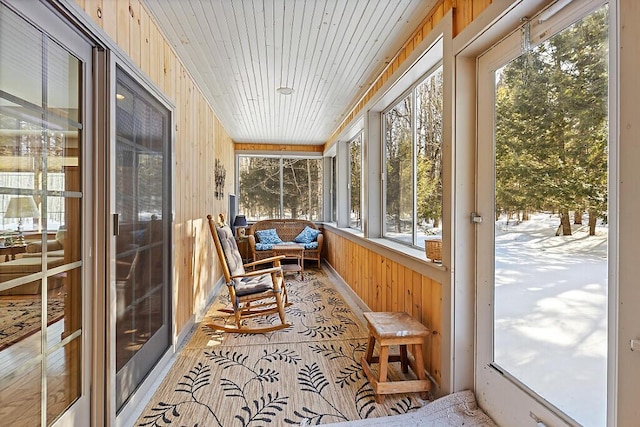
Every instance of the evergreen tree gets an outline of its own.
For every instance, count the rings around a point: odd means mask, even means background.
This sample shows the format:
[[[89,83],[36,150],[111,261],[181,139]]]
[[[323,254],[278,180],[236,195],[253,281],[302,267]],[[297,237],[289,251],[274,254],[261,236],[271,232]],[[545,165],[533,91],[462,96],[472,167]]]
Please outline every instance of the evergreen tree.
[[[586,209],[589,213],[591,235],[595,233],[595,219],[607,213],[607,107],[608,77],[607,54],[608,40],[607,11],[606,6],[537,46],[531,51],[514,60],[497,73],[498,79],[496,93],[496,210],[510,215],[515,212],[531,210],[545,210],[561,213],[562,234],[571,234],[570,210],[577,210],[574,214],[577,218]]]

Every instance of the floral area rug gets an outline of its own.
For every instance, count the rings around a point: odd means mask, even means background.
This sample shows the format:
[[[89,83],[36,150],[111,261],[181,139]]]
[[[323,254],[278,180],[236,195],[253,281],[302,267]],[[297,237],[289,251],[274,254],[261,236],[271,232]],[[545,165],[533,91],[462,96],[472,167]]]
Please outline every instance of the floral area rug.
[[[0,351],[31,335],[40,331],[42,326],[41,321],[41,298],[35,298],[31,299],[0,299]],[[57,321],[63,317],[64,313],[64,298],[49,298],[47,307],[48,313],[47,325],[49,325]]]
[[[387,395],[383,404],[377,404],[371,387],[363,373],[359,362],[366,351],[367,329],[360,319],[359,310],[348,305],[322,270],[306,270],[304,280],[287,276],[287,290],[291,306],[287,308],[287,321],[293,324],[290,328],[264,334],[236,334],[216,332],[201,325],[179,355],[176,362],[137,421],[136,426],[222,426],[315,425],[401,414],[416,410],[426,403],[416,394]],[[227,316],[221,316],[215,309],[225,304],[228,299],[225,291],[214,303],[203,325],[212,320],[231,321]],[[399,364],[390,364],[389,379],[414,379],[414,375],[401,373]],[[279,321],[275,318],[251,319],[264,325]]]

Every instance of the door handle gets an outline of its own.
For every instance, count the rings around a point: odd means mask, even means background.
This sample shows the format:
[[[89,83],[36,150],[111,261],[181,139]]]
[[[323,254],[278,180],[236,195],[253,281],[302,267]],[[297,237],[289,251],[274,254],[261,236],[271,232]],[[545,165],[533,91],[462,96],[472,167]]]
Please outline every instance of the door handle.
[[[118,213],[114,213],[113,216],[113,235],[115,236],[119,236],[119,215]]]

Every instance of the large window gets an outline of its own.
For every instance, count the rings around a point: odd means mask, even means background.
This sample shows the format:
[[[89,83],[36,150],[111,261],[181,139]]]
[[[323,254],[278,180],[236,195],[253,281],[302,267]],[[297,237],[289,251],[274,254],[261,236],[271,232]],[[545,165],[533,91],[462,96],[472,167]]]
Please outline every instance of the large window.
[[[315,221],[322,220],[322,159],[242,156],[239,159],[239,212],[243,213],[250,220],[259,220],[269,218],[300,218]]]
[[[424,241],[441,235],[442,201],[442,109],[443,90],[442,68],[438,67],[417,84],[388,110],[383,115],[385,159],[385,218],[384,235],[389,238],[424,248]]]
[[[350,189],[350,220],[349,224],[351,228],[362,229],[361,210],[361,181],[362,169],[361,165],[362,157],[362,132],[349,142],[350,172],[350,181],[349,185]]]

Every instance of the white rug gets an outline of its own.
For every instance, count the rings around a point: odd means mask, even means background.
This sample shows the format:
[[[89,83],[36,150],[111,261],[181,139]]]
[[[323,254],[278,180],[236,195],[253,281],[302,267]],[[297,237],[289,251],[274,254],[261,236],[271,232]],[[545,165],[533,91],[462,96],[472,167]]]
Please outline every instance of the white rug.
[[[372,418],[361,420],[329,424],[333,427],[354,427],[361,426],[372,427],[395,426],[409,427],[432,426],[497,427],[493,420],[478,407],[473,393],[470,389],[445,396],[426,405],[416,411],[405,414],[386,417]]]

